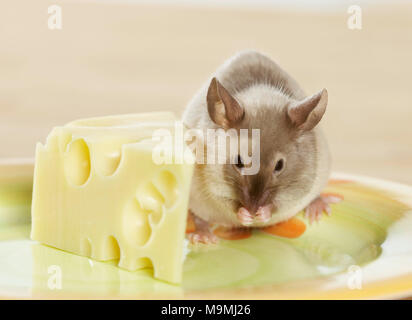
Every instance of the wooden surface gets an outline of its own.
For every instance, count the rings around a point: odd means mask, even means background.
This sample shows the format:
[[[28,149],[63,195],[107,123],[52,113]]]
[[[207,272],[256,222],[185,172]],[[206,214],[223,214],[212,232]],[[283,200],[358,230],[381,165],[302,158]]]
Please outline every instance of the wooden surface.
[[[363,30],[349,30],[346,23],[348,15],[345,10],[333,12],[305,12],[270,10],[233,9],[119,4],[74,1],[21,1],[1,0],[0,7],[0,157],[33,157],[36,141],[43,141],[52,127],[82,117],[157,110],[173,110],[180,114],[187,102],[214,69],[227,58],[237,51],[248,48],[258,49],[272,56],[299,81],[309,94],[324,87],[328,88],[330,100],[323,126],[328,135],[336,170],[379,177],[412,184],[412,96],[411,92],[412,60],[412,5],[397,7],[363,8]],[[47,27],[47,7],[55,3],[61,4],[63,12],[63,29],[51,31]]]

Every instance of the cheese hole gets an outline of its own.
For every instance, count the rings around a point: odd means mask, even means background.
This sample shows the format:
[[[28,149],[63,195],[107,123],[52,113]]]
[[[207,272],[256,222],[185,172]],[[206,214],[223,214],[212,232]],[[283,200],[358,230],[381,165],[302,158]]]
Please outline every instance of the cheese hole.
[[[105,140],[102,144],[102,142],[95,143],[92,150],[93,154],[95,169],[98,173],[104,176],[109,176],[114,174],[118,167],[120,163],[121,159],[121,148],[122,144],[118,141],[114,140],[110,141]]]
[[[153,223],[157,224],[161,219],[163,211],[163,207],[165,200],[159,191],[152,183],[148,183],[137,191],[136,197],[142,209],[150,211],[150,219]]]
[[[134,245],[143,246],[149,239],[151,235],[151,229],[148,218],[150,211],[142,209],[137,200],[138,199],[131,199],[124,207],[122,222],[125,239],[131,244]]]
[[[106,240],[105,248],[105,252],[109,258],[110,259],[119,259],[120,257],[120,247],[116,238],[112,236],[109,236]]]
[[[87,238],[82,240],[80,248],[81,254],[82,255],[87,257],[91,257],[92,249],[90,240]]]
[[[176,178],[171,172],[167,171],[162,171],[158,176],[153,182],[155,186],[159,191],[162,195],[165,200],[165,206],[168,207],[172,207],[173,205],[176,201],[178,196],[177,183]]]
[[[85,184],[88,179],[90,175],[91,168],[90,163],[90,154],[89,149],[86,143],[83,139],[78,139],[73,141],[69,144],[67,152],[65,154],[64,165],[65,175],[68,182],[73,185],[78,186]]]
[[[144,257],[146,258],[138,258],[137,264],[139,267],[140,268],[145,268],[154,269],[153,264],[150,258]]]
[[[118,265],[119,267],[128,269],[129,270],[148,269],[146,268],[153,269],[153,264],[150,258],[144,257],[136,258],[132,256],[121,256]],[[153,272],[153,271],[149,272],[152,276]]]

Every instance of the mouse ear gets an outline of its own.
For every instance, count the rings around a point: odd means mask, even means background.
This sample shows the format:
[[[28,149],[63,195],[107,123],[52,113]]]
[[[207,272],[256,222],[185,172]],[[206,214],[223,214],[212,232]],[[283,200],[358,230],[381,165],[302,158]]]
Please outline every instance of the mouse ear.
[[[213,78],[210,84],[207,94],[207,100],[208,112],[210,117],[216,124],[225,128],[233,127],[233,125],[240,121],[244,116],[244,110],[239,104],[234,97],[232,97],[228,91],[224,88],[216,78]]]
[[[296,128],[303,130],[310,130],[314,128],[319,122],[323,116],[325,112],[328,100],[328,94],[326,89],[322,89],[321,91],[300,101],[294,103],[289,107],[288,112],[288,116]]]

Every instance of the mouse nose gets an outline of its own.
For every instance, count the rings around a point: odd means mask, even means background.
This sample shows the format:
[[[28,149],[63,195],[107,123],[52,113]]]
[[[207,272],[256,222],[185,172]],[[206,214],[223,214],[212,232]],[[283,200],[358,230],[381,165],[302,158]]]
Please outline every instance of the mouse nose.
[[[247,190],[244,194],[244,198],[243,205],[250,213],[251,214],[255,216],[263,209],[261,208],[267,208],[263,210],[266,210],[273,209],[273,206],[270,201],[270,192],[267,190],[263,190],[260,192],[256,192],[256,190]],[[253,191],[255,192],[250,192]]]

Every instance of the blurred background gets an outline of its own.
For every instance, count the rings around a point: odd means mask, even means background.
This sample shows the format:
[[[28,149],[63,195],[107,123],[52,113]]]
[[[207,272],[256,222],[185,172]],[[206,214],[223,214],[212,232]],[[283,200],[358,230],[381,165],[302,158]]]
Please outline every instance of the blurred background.
[[[323,123],[332,150],[334,170],[379,177],[412,184],[412,99],[411,90],[412,68],[412,2],[403,1],[252,1],[210,1],[205,0],[181,1],[83,1],[1,0],[0,6],[0,158],[33,158],[36,141],[44,141],[51,128],[78,118],[114,114],[162,110],[172,110],[180,115],[188,101],[215,69],[230,56],[242,49],[257,49],[271,56],[299,82],[307,93],[313,93],[326,86],[329,92],[329,105]],[[62,29],[48,29],[49,6],[58,4],[62,11]],[[348,29],[348,20],[354,14],[347,11],[352,4],[361,7],[362,21],[361,29]]]

